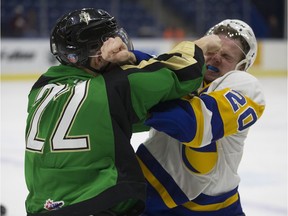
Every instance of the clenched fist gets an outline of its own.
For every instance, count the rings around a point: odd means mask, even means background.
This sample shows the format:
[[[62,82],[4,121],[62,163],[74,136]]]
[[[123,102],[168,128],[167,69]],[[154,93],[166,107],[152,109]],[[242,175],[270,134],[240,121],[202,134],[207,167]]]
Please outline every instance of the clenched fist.
[[[112,63],[123,64],[132,63],[136,62],[136,59],[133,53],[129,51],[126,45],[121,39],[120,37],[116,37],[114,38],[110,38],[104,42],[101,48],[101,55],[104,60]]]
[[[193,42],[201,48],[204,54],[206,54],[208,52],[217,52],[221,47],[221,38],[220,40],[219,36],[215,35],[212,34],[212,35],[205,36]]]

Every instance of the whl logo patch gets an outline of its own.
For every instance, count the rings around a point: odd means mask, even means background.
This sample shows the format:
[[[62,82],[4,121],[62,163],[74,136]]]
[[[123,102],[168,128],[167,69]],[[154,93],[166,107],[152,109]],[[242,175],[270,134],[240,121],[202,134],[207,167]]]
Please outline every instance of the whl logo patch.
[[[54,210],[56,210],[64,206],[64,201],[54,201],[50,199],[48,199],[44,205],[44,208],[49,211]]]

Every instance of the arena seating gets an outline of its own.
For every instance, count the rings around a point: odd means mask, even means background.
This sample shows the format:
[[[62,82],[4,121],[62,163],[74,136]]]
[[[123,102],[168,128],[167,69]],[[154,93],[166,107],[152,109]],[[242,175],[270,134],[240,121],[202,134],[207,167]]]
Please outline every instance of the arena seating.
[[[71,0],[67,1],[51,0],[6,0],[1,2],[1,37],[49,37],[50,32],[56,21],[60,17],[65,13],[72,10],[87,7],[101,8],[108,11],[116,17],[120,25],[124,26],[131,37],[161,37],[165,27],[169,27],[169,23],[161,23],[154,17],[149,8],[144,8],[140,3],[141,0]],[[265,37],[267,34],[267,25],[259,12],[250,1],[244,1],[224,0],[220,1],[216,0],[162,0],[162,7],[165,7],[181,20],[185,27],[189,29],[193,32],[193,36],[200,36],[204,34],[210,26],[212,26],[222,20],[227,18],[240,19],[249,23],[254,30],[257,37]],[[22,35],[13,34],[13,27],[11,21],[15,15],[15,10],[19,5],[23,8],[23,13],[28,20],[32,21],[26,30]],[[141,30],[146,29],[146,34]]]

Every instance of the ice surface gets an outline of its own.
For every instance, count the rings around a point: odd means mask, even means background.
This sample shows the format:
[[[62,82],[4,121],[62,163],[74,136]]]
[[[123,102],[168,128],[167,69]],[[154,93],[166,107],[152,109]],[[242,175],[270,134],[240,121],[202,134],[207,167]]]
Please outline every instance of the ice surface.
[[[267,103],[266,109],[261,119],[251,129],[246,142],[245,150],[239,170],[241,181],[239,188],[242,203],[247,216],[283,216],[287,215],[287,80],[285,76],[280,78],[259,78],[265,92]],[[27,97],[29,90],[33,83],[30,81],[2,81],[1,84],[1,192],[1,199],[0,203],[5,205],[7,209],[7,216],[25,216],[25,200],[27,193],[24,177],[24,154],[25,140],[24,136],[26,116]],[[132,143],[135,149],[147,137],[147,133],[133,134]]]

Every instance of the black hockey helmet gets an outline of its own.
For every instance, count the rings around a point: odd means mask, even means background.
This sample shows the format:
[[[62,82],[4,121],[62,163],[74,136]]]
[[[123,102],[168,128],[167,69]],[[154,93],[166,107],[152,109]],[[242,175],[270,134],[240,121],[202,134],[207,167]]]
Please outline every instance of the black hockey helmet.
[[[101,9],[87,8],[73,11],[65,15],[58,20],[52,31],[50,39],[50,50],[60,63],[67,65],[80,65],[86,67],[89,65],[89,57],[95,55],[96,53],[101,47],[103,43],[107,38],[119,36],[126,44],[129,50],[133,49],[133,46],[125,30],[117,25],[116,19],[107,12]]]

